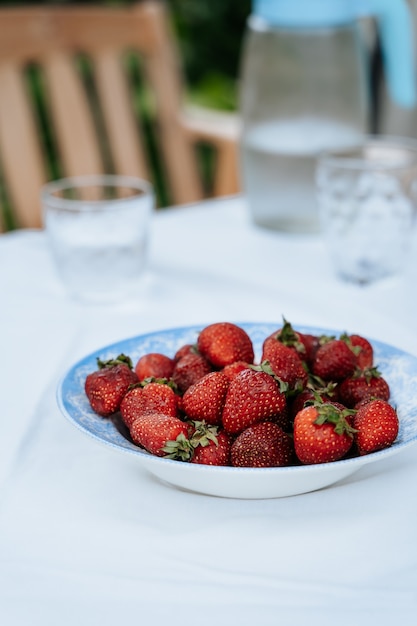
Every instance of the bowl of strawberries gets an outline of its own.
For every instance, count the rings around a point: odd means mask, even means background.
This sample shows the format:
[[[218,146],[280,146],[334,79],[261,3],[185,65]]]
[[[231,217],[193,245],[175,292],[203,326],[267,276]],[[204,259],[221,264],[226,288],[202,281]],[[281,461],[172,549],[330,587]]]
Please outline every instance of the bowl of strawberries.
[[[417,358],[388,344],[351,333],[292,324],[284,319],[278,323],[250,323],[220,322],[207,325],[167,329],[134,337],[106,346],[75,363],[62,379],[57,392],[58,403],[64,415],[84,433],[110,448],[134,456],[146,471],[175,487],[209,495],[236,498],[273,498],[302,494],[332,485],[354,473],[367,464],[388,458],[417,441]]]

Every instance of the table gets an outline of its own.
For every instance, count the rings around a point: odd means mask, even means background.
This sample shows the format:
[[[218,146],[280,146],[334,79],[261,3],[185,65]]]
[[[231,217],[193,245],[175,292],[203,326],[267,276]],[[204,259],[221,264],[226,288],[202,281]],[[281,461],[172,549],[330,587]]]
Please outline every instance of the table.
[[[251,224],[243,196],[236,196],[157,213],[152,222],[149,271],[137,300],[112,306],[84,306],[69,300],[56,275],[42,231],[22,231],[0,236],[0,334],[3,359],[0,393],[2,401],[0,447],[0,623],[10,626],[71,626],[124,624],[133,619],[142,624],[208,624],[275,625],[414,624],[417,610],[417,450],[413,447],[390,459],[366,467],[334,487],[296,497],[265,500],[223,499],[176,490],[142,471],[133,458],[111,452],[74,429],[61,415],[55,400],[56,384],[73,362],[101,346],[141,333],[171,327],[222,321],[266,321],[281,324],[283,314],[290,322],[357,332],[392,344],[417,355],[415,304],[416,252],[403,276],[362,288],[339,281],[334,274],[319,235],[288,235],[258,229]]]

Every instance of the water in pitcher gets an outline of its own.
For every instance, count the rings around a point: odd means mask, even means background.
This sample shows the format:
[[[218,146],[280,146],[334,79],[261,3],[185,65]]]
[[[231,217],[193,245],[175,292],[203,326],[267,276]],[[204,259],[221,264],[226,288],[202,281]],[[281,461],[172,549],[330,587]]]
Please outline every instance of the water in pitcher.
[[[244,173],[245,189],[253,219],[259,226],[290,232],[313,232],[319,230],[318,210],[316,205],[315,178],[316,156],[322,149],[333,149],[349,147],[358,143],[362,133],[356,128],[329,120],[311,117],[297,120],[283,120],[266,122],[250,127],[242,140],[242,165]]]

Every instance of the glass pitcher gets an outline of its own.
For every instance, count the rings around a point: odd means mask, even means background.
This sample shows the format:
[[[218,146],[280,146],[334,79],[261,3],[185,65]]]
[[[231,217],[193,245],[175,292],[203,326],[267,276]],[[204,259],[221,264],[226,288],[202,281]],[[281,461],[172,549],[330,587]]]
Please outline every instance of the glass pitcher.
[[[255,0],[244,41],[241,72],[240,109],[242,120],[241,151],[242,181],[253,220],[259,225],[272,229],[296,232],[310,232],[319,229],[318,211],[315,203],[314,174],[317,153],[325,149],[347,148],[355,144],[369,129],[371,104],[367,49],[358,17],[366,15],[376,16],[385,55],[385,69],[393,98],[404,107],[414,106],[415,97],[411,30],[406,3],[401,0]]]

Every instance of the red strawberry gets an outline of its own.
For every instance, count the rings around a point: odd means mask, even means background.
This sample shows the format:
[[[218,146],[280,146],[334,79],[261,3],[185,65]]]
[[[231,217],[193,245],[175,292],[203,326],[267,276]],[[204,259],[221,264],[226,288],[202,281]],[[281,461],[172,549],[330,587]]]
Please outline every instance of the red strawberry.
[[[170,382],[166,383],[157,381],[151,381],[143,386],[143,394],[145,401],[146,410],[151,410],[155,412],[160,412],[177,417],[180,397],[177,395]]]
[[[179,397],[168,384],[164,384],[157,382],[151,382],[141,386],[136,386],[130,389],[124,397],[120,405],[120,411],[123,421],[129,429],[137,417],[141,414],[159,412],[176,417],[180,414],[178,406]]]
[[[146,413],[138,416],[133,423],[130,430],[131,436],[134,443],[143,447],[148,451],[156,456],[169,458],[186,461],[190,460],[193,453],[193,448],[189,440],[189,426],[178,418],[158,412],[156,413]]]
[[[367,339],[362,336],[354,334],[350,335],[343,333],[340,338],[347,343],[347,344],[353,351],[356,356],[357,360],[357,366],[361,369],[369,368],[373,366],[373,348],[371,344]]]
[[[368,454],[391,446],[397,438],[399,427],[399,420],[395,409],[386,401],[377,399],[369,402],[359,408],[354,419],[354,427],[356,430],[355,438],[360,456]]]
[[[293,434],[295,450],[298,459],[304,464],[310,464],[325,463],[339,460],[349,451],[353,443],[353,430],[346,417],[350,413],[335,406],[331,402],[309,406],[301,410],[295,417]]]
[[[139,386],[135,386],[126,393],[120,404],[120,412],[122,419],[126,426],[130,429],[134,421],[137,417],[145,412],[145,402],[143,396],[143,388]]]
[[[288,424],[286,396],[280,390],[279,386],[274,377],[262,371],[257,371],[253,369],[247,369],[236,375],[230,383],[227,393],[222,418],[223,426],[228,433],[235,434],[241,432],[246,428],[258,422],[267,421],[274,421],[285,428]]]
[[[209,362],[200,354],[195,352],[190,352],[179,359],[175,365],[174,370],[172,375],[172,379],[183,394],[189,387],[211,371],[213,369]]]
[[[244,361],[248,363],[253,363],[254,357],[253,343],[245,330],[234,324],[227,322],[222,322],[209,325],[202,330],[199,334],[197,343],[199,352],[216,368],[222,368],[236,361]]]
[[[270,422],[261,422],[249,427],[239,434],[232,445],[231,450],[231,461],[233,466],[246,467],[271,467],[288,466],[294,461],[294,449],[292,438],[280,428],[277,424]]]
[[[291,348],[285,345],[276,339],[270,337],[265,340],[263,345],[262,358],[262,362],[268,361],[274,373],[274,374],[289,385],[290,390],[300,391],[305,388],[308,380],[308,375],[298,354]]]
[[[176,362],[180,360],[181,358],[187,354],[192,353],[197,353],[198,351],[196,345],[192,344],[186,344],[182,346],[181,346],[176,352],[174,356],[174,361]]]
[[[289,406],[289,416],[293,421],[298,412],[302,410],[305,406],[305,402],[314,403],[315,399],[314,391],[309,388],[305,388],[302,392],[298,394],[290,401]]]
[[[207,374],[186,390],[183,396],[182,403],[182,409],[190,420],[204,420],[206,423],[215,425],[221,423],[222,413],[229,384],[229,379],[221,371],[215,371]]]
[[[321,378],[326,381],[334,381],[338,382],[350,376],[354,373],[356,366],[356,356],[343,340],[339,339],[331,339],[318,348],[312,366],[313,374]]]
[[[310,334],[305,334],[295,330],[291,324],[284,318],[282,328],[276,331],[265,340],[264,345],[269,343],[272,340],[279,341],[288,347],[293,349],[303,362],[310,363],[312,360],[319,343],[319,338]]]
[[[331,381],[326,381],[310,373],[307,388],[311,390],[316,400],[323,402],[328,402],[337,400],[337,393],[338,383]]]
[[[368,398],[381,399],[388,401],[390,396],[390,389],[388,383],[381,375],[378,369],[374,367],[363,370],[357,370],[353,376],[342,381],[338,388],[338,397],[341,402],[348,407],[353,408],[360,402]]]
[[[365,397],[365,398],[361,400],[353,407],[355,411],[356,411],[363,406],[376,399],[377,398],[369,397]]]
[[[226,366],[222,369],[222,371],[229,379],[230,380],[234,378],[237,374],[244,370],[249,368],[250,366],[251,365],[243,361],[237,361],[233,363]]]
[[[300,355],[305,362],[310,366],[314,359],[317,350],[320,344],[319,341],[319,337],[311,334],[307,334],[298,332],[300,340],[303,345],[305,349],[305,356]]]
[[[335,384],[330,383],[326,386],[315,389],[309,387],[305,389],[292,400],[289,406],[289,417],[293,420],[298,412],[302,410],[307,402],[310,405],[318,401],[325,403],[334,401],[333,400]]]
[[[271,341],[278,341],[288,347],[293,349],[301,358],[305,357],[305,348],[300,338],[300,334],[293,329],[292,325],[288,321],[283,318],[283,326],[267,337],[264,342],[263,347]]]
[[[172,375],[175,363],[174,360],[163,354],[159,353],[149,353],[142,356],[138,361],[135,367],[135,371],[140,381],[141,381],[147,378],[165,378],[169,379]]]
[[[86,377],[85,384],[85,391],[92,408],[97,414],[106,417],[113,414],[118,411],[120,404],[130,385],[138,382],[137,374],[133,372],[131,359],[122,354],[115,359],[109,360],[104,362],[99,359],[97,361],[99,369],[91,373]]]
[[[230,463],[230,453],[232,441],[232,437],[223,430],[219,431],[218,430],[211,438],[200,444],[195,448],[193,456],[191,460],[192,463],[216,466],[228,466]]]

